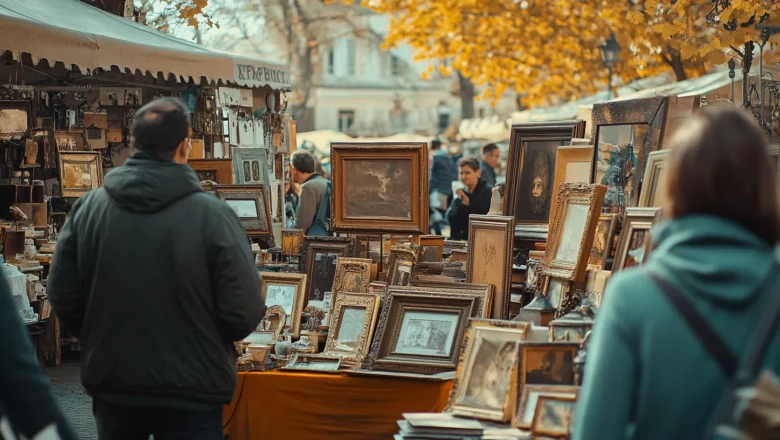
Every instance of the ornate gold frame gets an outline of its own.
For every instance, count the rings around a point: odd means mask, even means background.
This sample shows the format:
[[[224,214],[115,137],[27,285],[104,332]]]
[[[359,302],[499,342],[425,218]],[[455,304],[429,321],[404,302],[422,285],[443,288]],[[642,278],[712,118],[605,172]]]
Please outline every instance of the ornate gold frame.
[[[619,220],[618,214],[611,213],[609,214],[601,214],[597,222],[596,233],[598,230],[598,224],[602,222],[609,222],[609,225],[607,229],[607,237],[605,237],[605,253],[602,259],[592,259],[589,252],[588,264],[588,268],[595,268],[599,270],[603,269],[604,265],[611,254],[614,244],[615,231]],[[595,232],[594,233],[594,242],[596,237]],[[593,245],[591,245],[592,250]]]
[[[284,326],[291,330],[291,336],[298,337],[300,333],[301,319],[303,308],[303,298],[306,294],[305,290],[306,282],[306,274],[282,273],[263,272],[261,275],[262,285],[262,298],[267,301],[267,292],[268,284],[276,284],[292,286],[296,289],[292,307],[292,314],[287,316],[289,323]]]
[[[488,229],[495,229],[504,232],[505,248],[504,254],[498,257],[503,257],[504,261],[502,276],[503,283],[495,285],[494,289],[493,304],[491,317],[495,319],[509,319],[509,309],[513,260],[513,252],[515,221],[515,217],[503,216],[485,216],[472,214],[469,219],[469,225],[467,283],[483,283],[483,279],[475,279],[474,269],[475,249],[478,243],[475,243],[476,231],[481,228]]]
[[[581,183],[563,183],[559,189],[558,204],[556,211],[557,215],[553,222],[544,259],[547,273],[558,278],[562,278],[577,282],[584,280],[589,256],[606,189],[605,185],[592,185]],[[569,208],[571,204],[587,205],[588,209],[586,224],[583,234],[580,238],[580,245],[576,261],[566,260],[557,258],[557,254],[562,242],[562,237]]]
[[[576,399],[580,390],[580,386],[554,385],[537,385],[531,384],[523,387],[517,395],[517,401],[512,419],[512,426],[519,429],[530,429],[533,423],[533,419],[527,422],[522,419],[523,414],[527,408],[529,396],[532,391],[537,392],[540,396],[545,394],[549,395],[572,394]]]
[[[556,308],[555,319],[563,315],[565,310],[571,305],[573,290],[572,282],[568,280],[557,278],[561,281],[562,285],[559,304],[553,304]],[[550,276],[545,276],[543,287],[543,294],[552,303],[548,295],[550,284],[554,277]]]
[[[347,293],[367,293],[370,282],[372,264],[370,259],[354,258],[339,258],[337,261],[336,271],[335,273],[330,306],[328,313],[332,312],[339,296],[346,287],[344,283],[345,274],[349,272],[360,274],[361,279],[360,291]]]
[[[410,281],[410,285],[402,288],[404,292],[414,292],[425,293],[423,292],[456,294],[479,297],[480,302],[479,309],[476,317],[483,319],[490,319],[493,305],[494,287],[492,284],[457,283],[453,282],[433,281],[423,281],[415,279]],[[395,286],[393,290],[399,289]]]
[[[73,197],[77,198],[92,190],[99,188],[103,186],[103,172],[100,152],[84,151],[59,151],[59,162],[58,166],[60,181],[60,192],[63,198]],[[87,164],[90,170],[90,189],[66,188],[64,177],[66,166],[76,164]]]
[[[241,224],[247,236],[252,237],[273,237],[273,224],[272,213],[270,203],[270,195],[266,186],[262,185],[214,185],[213,188],[218,198],[226,202],[233,200],[250,200],[255,202],[257,218],[239,218]],[[267,227],[263,228],[260,220],[263,216]]]
[[[417,261],[418,255],[418,249],[414,244],[410,245],[406,244],[391,245],[391,252],[388,261],[387,282],[388,286],[397,284],[398,280],[398,269],[399,263],[405,263],[412,269]]]
[[[661,150],[652,152],[648,155],[642,187],[640,193],[638,207],[657,207],[655,200],[657,192],[660,188],[661,176],[668,160],[669,150]]]
[[[614,260],[612,270],[613,274],[623,269],[628,253],[628,249],[633,232],[637,230],[650,230],[660,217],[661,212],[659,208],[641,207],[643,208],[627,208],[618,246]],[[643,258],[643,262],[647,259],[652,249],[652,240],[648,238],[647,244]]]
[[[560,431],[547,431],[538,426],[540,422],[539,418],[541,414],[540,409],[546,400],[550,400],[567,402],[574,406],[576,406],[577,397],[549,396],[540,396],[534,411],[534,419],[532,423],[531,430],[534,438],[542,437],[546,436],[552,438],[569,437],[570,432],[573,421],[569,420],[569,426]],[[575,410],[572,409],[572,416]]]
[[[557,209],[558,189],[561,183],[571,183],[575,182],[590,183],[592,176],[592,163],[594,155],[594,145],[587,145],[585,146],[577,145],[575,146],[568,146],[558,147],[555,169],[554,185],[550,188],[553,192],[551,201],[550,222],[554,221],[555,215]],[[588,163],[588,178],[584,181],[568,179],[566,174],[568,165],[572,163]]]
[[[286,326],[287,319],[287,315],[283,308],[277,305],[274,305],[267,307],[266,312],[260,324],[258,324],[262,326],[264,322],[268,322],[270,325],[271,319],[274,315],[279,316],[279,320],[283,324],[267,331],[271,331],[275,333],[275,337],[277,340]]]
[[[340,296],[335,302],[332,312],[329,318],[329,330],[324,351],[324,354],[342,356],[344,360],[350,363],[360,363],[368,353],[375,328],[381,300],[379,296],[370,294],[351,294]],[[338,335],[340,328],[341,318],[345,308],[362,308],[366,310],[362,329],[359,337],[358,346],[354,352],[342,351],[337,349]]]

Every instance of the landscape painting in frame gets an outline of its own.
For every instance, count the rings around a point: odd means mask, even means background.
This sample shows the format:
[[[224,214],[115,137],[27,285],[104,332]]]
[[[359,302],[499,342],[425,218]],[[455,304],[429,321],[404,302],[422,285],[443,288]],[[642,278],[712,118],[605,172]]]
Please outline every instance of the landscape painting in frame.
[[[59,167],[61,182],[62,197],[79,197],[84,194],[103,185],[103,176],[99,152],[66,152],[59,152],[60,160]]]

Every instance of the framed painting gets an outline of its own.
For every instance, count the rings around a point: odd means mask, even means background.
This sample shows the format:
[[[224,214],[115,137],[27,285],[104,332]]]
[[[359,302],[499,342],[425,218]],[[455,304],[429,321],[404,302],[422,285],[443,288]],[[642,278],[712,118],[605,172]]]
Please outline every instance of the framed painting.
[[[307,296],[304,301],[305,305],[310,304],[325,310],[329,309],[325,303],[325,292],[333,292],[333,287],[337,264],[337,260],[341,257],[353,257],[355,249],[355,238],[331,237],[307,237],[304,242],[300,270],[307,275]]]
[[[86,144],[86,139],[85,141],[83,130],[55,130],[54,138],[58,153],[59,152],[85,152],[89,151]]]
[[[638,266],[642,264],[648,257],[652,248],[652,242],[650,234],[650,230],[659,219],[660,215],[660,208],[630,208],[627,209],[613,265],[612,272],[614,273],[622,269]]]
[[[568,280],[546,276],[543,285],[543,291],[548,300],[556,310],[555,318],[561,313],[559,313],[564,307],[565,304],[567,304],[571,294],[571,289],[572,283]]]
[[[596,228],[600,215],[606,189],[605,185],[593,185],[581,183],[562,183],[559,189],[557,215],[550,229],[550,234],[544,260],[547,273],[556,277],[578,282],[584,279]]]
[[[402,288],[396,287],[392,289],[402,289],[406,292],[424,293],[425,292],[435,292],[476,296],[479,300],[479,310],[476,317],[484,319],[490,319],[492,315],[494,288],[493,284],[483,284],[437,281],[429,281],[413,279],[408,286]]]
[[[285,366],[281,367],[281,370],[288,371],[295,371],[321,373],[333,373],[338,372],[342,362],[342,356],[332,356],[317,354],[295,353],[289,363]]]
[[[16,101],[0,102],[0,136],[8,137],[12,135],[20,135],[26,133],[33,125],[32,105],[30,101]]]
[[[595,143],[591,183],[604,184],[607,188],[603,209],[604,213],[622,213],[628,207],[637,206],[642,179],[644,175],[647,154],[662,148],[667,104],[667,99],[664,95],[647,98],[593,104],[592,114]]]
[[[357,294],[341,295],[335,301],[332,313],[329,319],[329,331],[325,347],[324,354],[341,356],[349,360],[360,362],[368,353],[373,335],[380,306],[380,297],[375,294]]]
[[[456,371],[456,376],[450,396],[447,409],[456,415],[505,423],[511,418],[511,409],[517,388],[517,364],[519,356],[519,349],[527,335],[529,324],[524,322],[489,320],[471,320],[463,341],[463,347]]]
[[[552,199],[550,215],[550,222],[554,221],[557,205],[558,190],[561,183],[590,183],[591,179],[593,155],[594,155],[594,146],[590,145],[584,146],[569,146],[559,147],[557,151],[554,180],[553,186],[551,187]]]
[[[427,143],[335,143],[331,144],[332,187],[331,208],[332,230],[338,232],[404,232],[426,234],[428,227],[428,164]]]
[[[371,281],[371,267],[372,263],[370,259],[340,257],[337,259],[332,291],[329,296],[327,291],[325,294],[324,300],[328,307],[323,309],[327,312],[332,312],[334,306],[339,296],[343,293],[367,293],[369,285]]]
[[[265,272],[261,274],[262,286],[262,295],[266,305],[270,308],[272,306],[280,306],[285,313],[286,320],[285,327],[289,329],[292,337],[298,337],[300,333],[301,318],[305,294],[306,278],[306,274],[278,273]]]
[[[576,396],[540,396],[537,401],[532,424],[531,431],[535,438],[570,438],[572,426],[575,415],[576,401]]]
[[[580,388],[577,386],[553,385],[535,385],[527,384],[517,395],[517,402],[512,420],[512,426],[519,429],[528,429],[532,426],[537,407],[537,403],[541,397],[554,397],[577,398]]]
[[[231,159],[192,159],[188,161],[188,165],[198,174],[200,181],[212,181],[219,185],[229,185],[233,184],[232,165]]]
[[[248,342],[252,346],[269,346],[275,344],[278,338],[278,336],[275,331],[265,330],[261,330],[259,331],[255,331],[245,338],[243,342]]]
[[[77,198],[90,191],[103,186],[103,174],[101,156],[100,152],[72,151],[61,151],[59,154],[59,167],[61,196],[67,198],[72,197]]]
[[[397,245],[391,246],[391,253],[388,260],[387,285],[399,285],[404,286],[409,284],[414,266],[418,257],[418,249],[413,245]]]
[[[442,260],[444,247],[444,236],[438,235],[423,235],[419,237],[420,252],[419,259],[422,262],[439,262]]]
[[[538,385],[566,385],[571,386],[575,385],[574,358],[580,344],[575,342],[526,342],[521,345],[517,382],[523,389],[527,384]]]
[[[648,155],[644,178],[642,184],[638,205],[640,207],[662,207],[665,203],[665,191],[662,187],[664,170],[666,165],[669,150],[660,150],[652,152]]]
[[[470,318],[477,317],[478,307],[478,297],[447,293],[410,291],[400,288],[391,288],[388,298],[383,308],[369,358],[368,369],[411,373],[434,374],[446,371],[454,371],[457,366],[464,334]]]
[[[508,163],[507,169],[517,171],[508,174],[507,178],[503,214],[515,218],[517,226],[526,224],[547,225],[550,220],[551,204],[553,195],[557,153],[558,147],[569,145],[572,138],[581,138],[585,133],[585,120],[515,124],[511,128]]]
[[[216,185],[213,187],[217,197],[226,202],[236,213],[248,237],[272,237],[273,235],[269,195],[264,185]]]
[[[606,260],[611,256],[618,218],[617,214],[602,214],[599,218],[594,236],[588,261],[588,267],[597,270],[603,270]]]
[[[494,287],[493,307],[491,318],[496,319],[508,319],[510,298],[515,217],[471,215],[469,221],[468,260],[467,269],[467,283],[492,284]]]
[[[232,147],[232,154],[233,176],[235,184],[252,184],[269,186],[270,182],[269,175],[268,152],[266,148],[256,148]]]

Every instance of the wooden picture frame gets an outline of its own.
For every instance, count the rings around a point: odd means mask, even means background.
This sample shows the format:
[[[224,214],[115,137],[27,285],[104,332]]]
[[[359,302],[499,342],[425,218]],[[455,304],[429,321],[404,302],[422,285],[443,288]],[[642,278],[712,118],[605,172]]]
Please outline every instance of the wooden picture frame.
[[[458,363],[462,341],[470,318],[478,317],[478,309],[481,307],[479,297],[453,293],[411,290],[403,287],[392,287],[389,292],[381,314],[368,360],[368,369],[373,370],[428,374],[434,374],[446,371],[454,371]],[[428,331],[431,336],[423,341],[424,333]],[[426,312],[428,320],[425,327]]]
[[[268,148],[232,147],[232,155],[233,181],[237,184],[263,185],[270,187],[268,156]]]
[[[58,152],[89,152],[83,130],[54,130],[54,140],[56,148]]]
[[[529,385],[522,388],[517,395],[517,402],[512,420],[512,427],[520,429],[530,429],[533,423],[535,413],[538,399],[543,396],[557,396],[577,398],[580,390],[580,386],[550,385]]]
[[[332,230],[336,232],[406,232],[416,234],[426,234],[428,229],[428,165],[427,142],[395,143],[353,143],[333,142],[331,146],[332,193],[331,202],[331,216]]]
[[[212,181],[219,185],[231,185],[235,182],[233,180],[232,159],[189,159],[188,164],[198,175],[200,181]]]
[[[641,186],[638,207],[663,207],[665,194],[661,184],[663,183],[663,176],[666,166],[666,164],[670,150],[660,150],[649,153],[647,159],[644,178]]]
[[[0,135],[6,136],[21,135],[25,133],[34,127],[33,110],[32,101],[29,100],[11,101],[0,100],[0,112],[4,113],[8,111],[21,112],[25,112],[24,117],[15,117],[12,119],[20,123],[23,118],[25,125],[23,126],[18,126],[13,130],[0,125]]]
[[[417,261],[418,255],[418,249],[413,245],[402,245],[391,245],[391,252],[388,259],[387,282],[388,286],[397,285],[407,286],[412,277],[412,272]]]
[[[478,297],[480,306],[477,317],[483,319],[490,319],[492,315],[494,292],[494,286],[491,284],[480,284],[460,282],[428,281],[412,279],[409,286],[401,288],[408,292],[436,292],[474,296]],[[392,289],[399,289],[397,286]]]
[[[591,145],[584,146],[563,146],[558,148],[555,169],[554,184],[551,188],[552,192],[552,201],[550,211],[550,224],[554,221],[557,205],[558,189],[561,183],[590,183],[592,175],[592,164],[595,146]]]
[[[543,262],[546,267],[546,272],[553,276],[577,282],[584,280],[588,261],[596,228],[599,218],[606,188],[604,185],[592,185],[580,183],[562,183],[559,189],[557,214],[550,231],[547,249]]]
[[[572,138],[580,138],[584,136],[586,124],[584,120],[570,120],[565,121],[524,123],[512,125],[510,138],[507,170],[518,170],[507,175],[503,214],[515,218],[517,226],[524,225],[549,225],[552,206],[553,183],[556,166],[557,148],[569,144]],[[534,189],[535,184],[539,193]]]
[[[574,358],[580,346],[579,342],[526,342],[521,344],[517,382],[522,390],[527,384],[542,385],[566,385],[571,386],[576,385],[575,379]]]
[[[326,311],[324,292],[332,292],[338,257],[353,257],[356,249],[355,245],[356,239],[343,237],[305,237],[300,263],[300,272],[307,274],[307,295],[304,302],[304,307],[310,303]]]
[[[649,153],[663,148],[664,130],[668,101],[666,96],[655,96],[653,97],[593,104],[592,114],[593,126],[592,136],[595,140],[592,176],[591,183],[602,184],[607,184],[609,194],[613,193],[610,189],[615,181],[610,182],[600,181],[599,177],[603,175],[603,179],[607,179],[606,168],[602,174],[599,173],[599,166],[608,167],[608,163],[601,157],[610,153],[601,146],[604,135],[600,130],[604,127],[624,125],[641,126],[641,130],[632,130],[632,136],[641,135],[642,141],[640,145],[633,145],[637,164],[631,170],[631,177],[629,181],[623,183],[623,187],[616,189],[624,194],[624,202],[614,204],[611,197],[609,203],[604,203],[604,213],[623,213],[626,207],[637,206],[641,184],[641,180],[644,176],[646,158]],[[620,167],[623,173],[626,168]]]
[[[652,241],[650,235],[650,230],[659,219],[661,212],[660,208],[640,207],[627,209],[612,269],[613,274],[623,269],[640,265],[646,260],[652,249]],[[644,249],[641,255],[641,259],[636,259],[639,255],[637,246],[640,241]],[[636,255],[630,255],[634,250]]]
[[[571,427],[572,427],[577,398],[568,396],[540,396],[534,411],[534,416],[531,428],[532,435],[536,438],[569,438],[571,434]],[[556,426],[554,427],[546,426],[545,421],[546,410],[550,404],[564,405],[568,412],[568,416],[563,418],[564,426]]]
[[[441,262],[443,255],[445,237],[440,235],[421,235],[419,238],[420,251],[419,252],[419,260],[422,262]]]
[[[261,272],[262,288],[262,296],[267,306],[272,306],[276,305],[281,306],[286,314],[285,328],[289,329],[292,337],[297,337],[300,335],[301,319],[305,294],[306,278],[306,274]]]
[[[325,314],[331,313],[339,296],[343,293],[367,293],[369,285],[371,281],[371,269],[372,263],[370,259],[356,258],[338,258],[330,300],[330,304]],[[327,294],[325,300],[328,301]]]
[[[598,220],[590,253],[588,260],[588,267],[597,270],[602,270],[612,251],[616,228],[619,218],[617,214],[601,214]]]
[[[571,301],[572,287],[572,282],[569,280],[553,277],[548,275],[549,276],[545,276],[543,287],[543,294],[556,309],[555,317],[557,318],[565,308]]]
[[[317,373],[337,373],[341,367],[342,361],[342,356],[332,356],[317,354],[301,353],[299,352],[294,354],[289,363],[280,369],[284,371],[295,371]]]
[[[329,321],[329,330],[323,354],[342,356],[346,360],[359,363],[368,353],[374,332],[380,306],[380,297],[376,295],[359,293],[337,296]]]
[[[270,201],[269,195],[265,186],[261,185],[215,185],[213,188],[217,197],[225,202],[235,211],[238,216],[242,226],[248,237],[273,237],[273,225],[271,216]]]
[[[513,260],[513,253],[515,218],[506,216],[486,216],[471,214],[469,221],[467,283],[490,284],[494,285],[493,308],[491,318],[496,319],[509,319],[509,309]]]
[[[520,346],[526,338],[530,325],[524,322],[510,321],[472,319],[465,335],[453,385],[446,410],[456,415],[505,423],[511,418],[511,410],[517,387],[517,371]],[[491,386],[483,386],[482,380],[490,370],[497,379]]]
[[[59,155],[60,192],[63,198],[77,198],[92,190],[103,186],[103,176],[102,161],[100,152],[78,151],[61,151]]]

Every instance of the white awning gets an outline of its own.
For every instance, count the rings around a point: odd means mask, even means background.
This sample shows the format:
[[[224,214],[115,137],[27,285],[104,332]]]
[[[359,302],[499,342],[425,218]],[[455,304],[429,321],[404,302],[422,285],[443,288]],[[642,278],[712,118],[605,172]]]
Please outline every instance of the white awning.
[[[51,66],[60,61],[69,69],[73,66],[82,71],[91,72],[99,68],[109,70],[115,66],[123,71],[132,73],[139,71],[156,77],[160,73],[166,78],[172,76],[200,82],[203,77],[210,83],[220,82],[248,87],[269,86],[274,89],[291,89],[291,80],[287,66],[234,55],[212,49],[167,35],[127,19],[107,13],[77,0],[0,0],[0,51],[10,51],[18,61],[23,53],[30,55],[35,63],[45,58]]]

